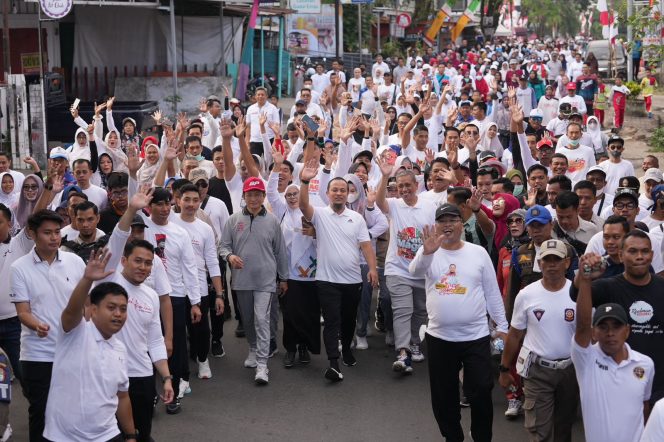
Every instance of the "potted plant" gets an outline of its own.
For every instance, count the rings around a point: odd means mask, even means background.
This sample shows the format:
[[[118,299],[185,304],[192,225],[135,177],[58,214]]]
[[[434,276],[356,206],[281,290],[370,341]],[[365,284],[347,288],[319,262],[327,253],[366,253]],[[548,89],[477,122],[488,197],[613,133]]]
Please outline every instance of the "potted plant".
[[[626,111],[626,115],[641,117],[646,117],[644,99],[640,95],[642,89],[639,83],[635,81],[630,81],[624,84],[630,90],[630,94],[627,96]]]

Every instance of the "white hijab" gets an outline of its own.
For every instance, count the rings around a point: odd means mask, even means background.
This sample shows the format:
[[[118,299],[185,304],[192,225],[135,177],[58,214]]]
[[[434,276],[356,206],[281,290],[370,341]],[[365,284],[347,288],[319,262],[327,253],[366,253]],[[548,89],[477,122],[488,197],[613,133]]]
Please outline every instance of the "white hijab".
[[[587,133],[590,135],[595,152],[602,152],[604,149],[602,137],[602,133],[600,127],[598,119],[594,116],[590,116],[587,120]],[[590,122],[593,121],[596,123],[596,128],[593,130],[590,129]]]
[[[495,122],[491,122],[487,127],[483,135],[479,146],[481,151],[490,151],[494,153],[497,158],[502,158],[504,149],[498,137],[498,131],[497,125]],[[496,128],[496,136],[491,139],[488,135],[488,129],[493,126],[497,127]]]
[[[20,194],[16,192],[15,188],[11,193],[7,194],[0,188],[0,202],[12,210],[16,208],[18,202],[18,198]],[[12,179],[14,181],[14,185],[16,185],[12,175],[8,172],[0,173],[0,184],[5,175],[9,175]]]

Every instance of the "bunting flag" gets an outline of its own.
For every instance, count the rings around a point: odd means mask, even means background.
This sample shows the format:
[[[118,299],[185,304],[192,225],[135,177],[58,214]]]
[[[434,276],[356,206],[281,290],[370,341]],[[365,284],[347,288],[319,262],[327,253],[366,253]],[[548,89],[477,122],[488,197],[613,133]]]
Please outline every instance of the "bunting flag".
[[[614,13],[614,11],[609,11],[608,9],[606,0],[598,0],[597,7],[600,17],[600,22],[602,26],[602,34],[604,39],[609,39],[611,44],[615,46],[616,37],[618,34],[618,22],[617,17]]]
[[[481,0],[472,0],[472,1],[459,19],[454,27],[451,32],[451,40],[454,42],[461,34],[466,25],[472,21],[478,21],[475,17],[475,13],[477,13],[480,7]]]
[[[448,0],[441,7],[431,25],[424,35],[424,39],[425,43],[431,46],[435,45],[438,34],[444,22],[451,16],[452,10],[451,6]]]
[[[246,89],[248,84],[250,67],[253,54],[254,33],[256,25],[260,0],[253,0],[253,4],[244,40],[244,44],[236,82],[235,97],[241,100],[246,99]]]

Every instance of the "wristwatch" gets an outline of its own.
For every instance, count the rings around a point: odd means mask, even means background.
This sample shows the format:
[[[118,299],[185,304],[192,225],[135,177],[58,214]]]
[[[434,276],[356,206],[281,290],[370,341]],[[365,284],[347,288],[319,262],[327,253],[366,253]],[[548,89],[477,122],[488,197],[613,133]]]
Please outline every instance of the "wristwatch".
[[[224,293],[223,291],[221,292],[216,294],[216,298],[223,298]]]
[[[162,383],[164,383],[168,380],[173,380],[173,376],[171,375],[167,375],[162,378]]]
[[[123,437],[124,440],[137,440],[138,438],[138,430],[135,431],[137,432],[130,434],[124,434]]]
[[[500,372],[503,373],[509,372],[510,370],[510,368],[505,366],[501,364],[498,366]]]

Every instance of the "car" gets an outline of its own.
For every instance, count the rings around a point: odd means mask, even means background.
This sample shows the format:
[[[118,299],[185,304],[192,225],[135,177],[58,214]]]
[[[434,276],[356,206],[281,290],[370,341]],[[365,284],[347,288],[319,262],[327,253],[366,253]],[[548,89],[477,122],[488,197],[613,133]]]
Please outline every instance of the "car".
[[[622,75],[625,79],[627,72],[627,55],[624,48],[619,44],[615,44],[614,56],[613,72],[609,72],[610,52],[610,45],[609,40],[593,40],[588,43],[585,52],[585,57],[592,52],[598,61],[598,76],[605,78],[612,78],[616,75]]]

